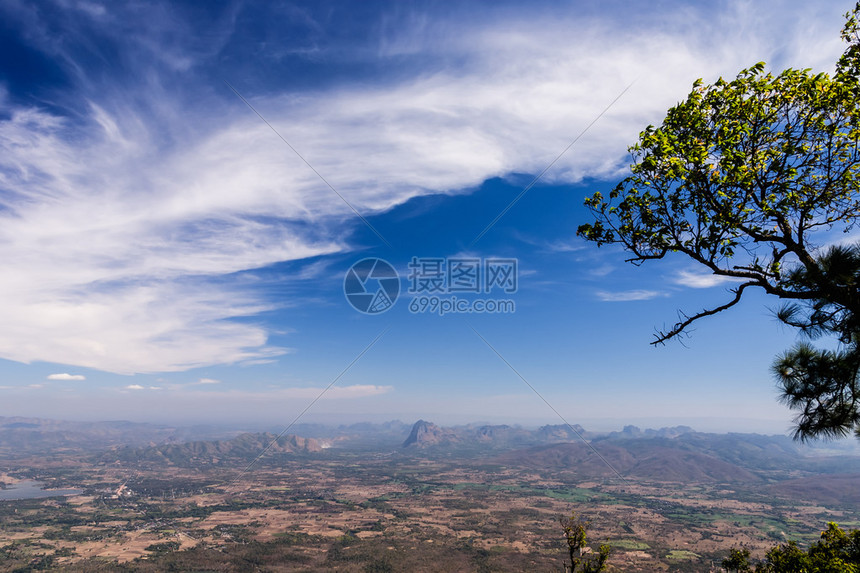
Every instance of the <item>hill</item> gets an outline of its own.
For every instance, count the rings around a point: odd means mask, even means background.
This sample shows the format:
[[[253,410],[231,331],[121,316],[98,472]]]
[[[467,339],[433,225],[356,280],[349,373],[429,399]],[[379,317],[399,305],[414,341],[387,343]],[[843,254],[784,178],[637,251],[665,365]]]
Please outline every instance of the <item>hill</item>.
[[[241,432],[235,430],[210,426],[179,427],[122,421],[81,422],[19,417],[0,417],[0,456],[6,459],[13,459],[35,455],[57,455],[98,451],[117,446],[135,446],[140,447],[157,443],[181,442],[196,439],[223,439],[232,437]]]
[[[634,426],[627,426],[620,432],[601,433],[591,432],[579,426],[556,425],[530,429],[517,426],[497,425],[443,427],[420,419],[412,428],[403,446],[408,452],[430,456],[444,454],[479,456],[509,465],[576,471],[583,477],[606,477],[614,474],[598,456],[595,450],[623,475],[628,471],[643,479],[672,481],[687,480],[713,482],[795,478],[815,474],[848,474],[860,472],[860,456],[855,442],[799,444],[787,436],[732,433],[724,434],[703,433],[686,426],[642,430]]]
[[[754,482],[763,480],[758,475],[739,466],[708,455],[668,447],[642,440],[635,444],[615,444],[604,442],[597,448],[600,456],[585,443],[568,443],[539,446],[505,453],[491,460],[507,466],[553,472],[566,471],[578,479],[600,479],[617,477],[612,468],[626,478],[654,481],[700,483]]]
[[[590,434],[579,425],[570,426],[564,425],[549,425],[533,430],[518,426],[502,425],[472,425],[443,428],[431,422],[420,420],[412,426],[409,436],[402,444],[404,448],[421,449],[435,447],[460,447],[464,448],[479,447],[486,449],[507,449],[549,443],[559,443],[577,440]]]
[[[166,444],[141,448],[122,447],[102,456],[101,462],[147,462],[184,467],[197,467],[208,465],[243,463],[252,461],[265,451],[269,457],[279,454],[305,454],[322,451],[322,445],[318,440],[294,435],[277,436],[270,433],[246,433],[229,440],[195,441],[178,444]]]

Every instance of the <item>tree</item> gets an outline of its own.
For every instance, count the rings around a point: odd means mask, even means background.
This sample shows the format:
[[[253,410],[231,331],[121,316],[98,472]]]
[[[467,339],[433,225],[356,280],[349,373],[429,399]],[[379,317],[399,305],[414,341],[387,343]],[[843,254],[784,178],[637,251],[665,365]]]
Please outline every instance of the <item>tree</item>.
[[[767,553],[764,560],[758,563],[755,569],[755,573],[860,573],[860,529],[846,533],[838,527],[836,523],[830,522],[826,531],[822,532],[820,540],[804,551],[793,541],[771,548]],[[728,571],[752,571],[749,560],[749,551],[733,549],[729,558],[722,562],[722,566]]]
[[[741,549],[732,549],[729,556],[722,561],[721,565],[729,573],[735,572],[738,573],[747,573],[751,571],[750,562],[750,551],[745,548]]]
[[[860,437],[857,367],[860,362],[860,249],[855,246],[825,246],[837,231],[850,232],[860,217],[860,37],[860,1],[849,15],[841,36],[850,44],[838,62],[835,75],[790,69],[773,76],[762,62],[740,72],[734,80],[705,85],[698,79],[687,99],[670,109],[660,127],[648,126],[632,148],[631,174],[605,195],[599,192],[584,201],[595,221],[579,226],[577,234],[600,245],[620,244],[633,256],[627,260],[637,265],[673,254],[685,255],[717,276],[737,282],[728,301],[693,314],[681,313],[672,328],[657,332],[653,345],[686,335],[692,322],[736,306],[747,289],[757,288],[786,302],[776,317],[811,338],[834,334],[840,346],[838,351],[818,351],[808,344],[799,345],[775,361],[774,370],[786,403],[798,411],[796,438],[843,436],[854,428]]]
[[[565,564],[564,568],[565,572],[578,573],[599,573],[605,570],[607,561],[611,550],[610,546],[604,544],[600,545],[597,553],[593,552],[587,543],[587,529],[591,523],[577,516],[573,511],[570,516],[561,518],[560,520],[568,547],[570,565]]]

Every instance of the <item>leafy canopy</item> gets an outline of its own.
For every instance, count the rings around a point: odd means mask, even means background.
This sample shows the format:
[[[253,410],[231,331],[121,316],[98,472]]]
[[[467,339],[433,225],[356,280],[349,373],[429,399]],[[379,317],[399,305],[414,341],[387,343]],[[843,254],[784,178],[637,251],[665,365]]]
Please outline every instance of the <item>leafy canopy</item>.
[[[564,572],[577,573],[599,573],[606,570],[607,562],[611,549],[609,545],[601,544],[597,552],[593,552],[588,546],[587,539],[587,532],[590,522],[578,517],[574,511],[570,516],[561,518],[560,521],[568,548],[568,557],[571,565],[564,563]]]
[[[793,541],[771,548],[767,553],[764,560],[760,561],[753,570],[750,560],[750,552],[746,549],[733,549],[729,557],[723,560],[722,567],[728,571],[766,573],[860,573],[860,530],[853,530],[847,533],[831,521],[826,531],[822,532],[820,540],[804,551]]]

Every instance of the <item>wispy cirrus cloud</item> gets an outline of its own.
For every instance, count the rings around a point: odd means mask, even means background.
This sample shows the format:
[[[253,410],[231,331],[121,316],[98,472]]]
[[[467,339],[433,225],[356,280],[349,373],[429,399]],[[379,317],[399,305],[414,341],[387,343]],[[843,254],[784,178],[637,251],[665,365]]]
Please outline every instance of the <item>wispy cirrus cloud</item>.
[[[610,274],[614,271],[616,267],[610,264],[603,264],[589,270],[588,274],[593,277],[604,277]]]
[[[554,241],[544,244],[545,248],[550,252],[561,253],[565,253],[576,252],[584,249],[588,246],[584,242],[562,241]]]

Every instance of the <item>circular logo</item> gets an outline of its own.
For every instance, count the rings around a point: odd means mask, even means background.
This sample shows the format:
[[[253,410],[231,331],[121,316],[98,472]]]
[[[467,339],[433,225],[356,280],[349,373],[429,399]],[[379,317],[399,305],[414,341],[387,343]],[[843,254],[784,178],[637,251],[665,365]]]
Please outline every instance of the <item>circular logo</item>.
[[[367,314],[379,314],[385,312],[393,306],[400,292],[400,279],[394,267],[386,261],[378,258],[367,258],[357,262],[347,271],[344,281],[344,292],[349,303],[358,311]]]

